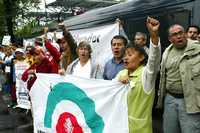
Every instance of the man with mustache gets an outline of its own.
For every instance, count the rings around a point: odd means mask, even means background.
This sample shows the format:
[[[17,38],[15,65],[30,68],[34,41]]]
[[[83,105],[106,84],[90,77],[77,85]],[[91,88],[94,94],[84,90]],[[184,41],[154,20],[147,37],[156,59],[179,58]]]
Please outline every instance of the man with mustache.
[[[118,72],[124,68],[123,63],[123,62],[122,58],[124,53],[124,49],[127,44],[127,40],[124,36],[120,35],[117,35],[113,37],[111,41],[111,47],[113,55],[113,58],[108,61],[105,65],[104,69],[103,78],[106,80],[111,80],[115,77]]]
[[[187,39],[184,28],[180,25],[176,24],[169,27],[168,36],[171,45],[164,51],[161,66],[160,86],[158,97],[158,107],[164,106],[164,115],[163,117],[164,121],[163,123],[164,133],[199,133],[200,129],[199,124],[200,126],[200,48],[198,43],[197,45],[194,41]]]

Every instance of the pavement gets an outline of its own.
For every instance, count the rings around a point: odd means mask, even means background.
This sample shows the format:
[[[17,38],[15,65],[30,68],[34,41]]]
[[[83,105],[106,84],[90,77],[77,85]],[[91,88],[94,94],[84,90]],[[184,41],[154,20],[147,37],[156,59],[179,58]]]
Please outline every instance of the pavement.
[[[30,112],[26,113],[26,110],[17,109],[9,108],[7,106],[10,102],[10,96],[1,92],[0,93],[0,133],[33,133],[33,126],[32,121],[31,114]]]

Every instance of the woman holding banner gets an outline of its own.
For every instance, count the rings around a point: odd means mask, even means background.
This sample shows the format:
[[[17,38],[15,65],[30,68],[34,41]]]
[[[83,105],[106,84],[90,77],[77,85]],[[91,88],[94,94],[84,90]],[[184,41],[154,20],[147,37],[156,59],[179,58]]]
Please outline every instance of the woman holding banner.
[[[149,59],[147,54],[143,48],[135,45],[129,45],[125,50],[124,63],[125,69],[119,72],[116,78],[120,81],[125,84],[129,83],[130,87],[130,89],[128,93],[128,98],[127,102],[128,106],[128,113],[129,129],[129,133],[152,133],[152,110],[155,93],[155,88],[154,90],[155,84],[156,76],[159,69],[161,54],[158,32],[160,24],[159,21],[153,18],[148,17],[146,23],[146,25],[150,34],[151,39],[150,40],[150,44]]]

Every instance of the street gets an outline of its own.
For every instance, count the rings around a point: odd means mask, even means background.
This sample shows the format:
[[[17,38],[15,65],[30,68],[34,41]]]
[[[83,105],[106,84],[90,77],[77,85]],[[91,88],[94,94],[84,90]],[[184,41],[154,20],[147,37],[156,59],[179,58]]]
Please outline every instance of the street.
[[[32,120],[26,114],[26,113],[20,110],[9,108],[7,108],[7,103],[5,103],[9,98],[5,95],[0,92],[0,133],[29,133],[33,132],[32,124],[31,122]]]

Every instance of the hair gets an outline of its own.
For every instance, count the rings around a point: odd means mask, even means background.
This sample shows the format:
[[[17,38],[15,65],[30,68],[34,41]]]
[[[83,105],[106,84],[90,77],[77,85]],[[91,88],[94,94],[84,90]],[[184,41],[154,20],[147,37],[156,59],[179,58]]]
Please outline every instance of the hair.
[[[67,28],[63,27],[63,39],[68,43],[68,47],[69,47],[67,50],[63,51],[60,62],[62,67],[66,70],[67,70],[68,65],[74,60],[77,58],[77,54],[76,51],[77,45],[73,37],[69,31],[65,29]]]
[[[32,55],[34,54],[35,48],[34,46],[28,45],[25,49],[25,53],[28,53]]]
[[[124,36],[120,35],[116,35],[112,38],[111,43],[112,45],[113,39],[119,39],[123,40],[124,46],[126,46],[128,42],[126,38]]]
[[[57,38],[56,43],[60,44],[62,40],[63,39],[58,39]]]
[[[68,44],[70,48],[70,50],[72,54],[72,57],[73,55],[76,59],[77,56],[76,51],[77,45],[73,37],[69,31],[65,28],[64,27],[63,32],[64,40],[67,41]]]
[[[199,26],[195,25],[191,25],[187,27],[186,32],[188,32],[190,28],[196,28],[199,35],[200,31],[200,30]]]
[[[183,31],[185,32],[185,31],[184,27],[179,24],[175,24],[171,25],[168,29],[168,36],[172,36],[170,35],[170,31],[173,27],[178,26],[181,28],[182,28]]]
[[[44,51],[43,47],[39,46],[36,46],[34,49],[34,54],[35,56],[37,50],[39,53],[42,53],[42,55],[45,55],[45,51]]]
[[[125,47],[125,51],[126,50],[129,48],[134,49],[140,53],[140,54],[144,55],[144,59],[141,63],[141,64],[146,65],[148,60],[148,55],[143,47],[130,43]]]
[[[136,32],[135,36],[133,37],[138,36],[143,36],[143,37],[145,40],[146,42],[147,38],[147,35],[145,33],[141,32]]]
[[[63,70],[67,70],[68,65],[73,61],[73,58],[71,57],[73,57],[71,52],[70,49],[66,49],[68,50],[65,50],[62,54],[60,62],[62,67],[65,69]]]
[[[77,49],[77,54],[80,47],[81,48],[87,48],[89,52],[89,57],[91,57],[92,49],[89,43],[85,41],[81,41],[78,46]]]

